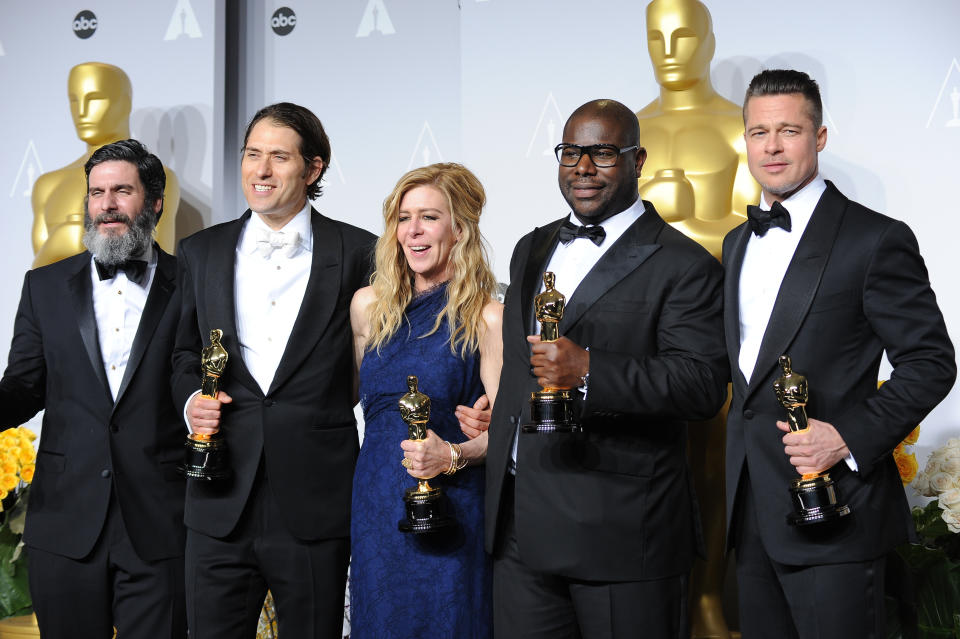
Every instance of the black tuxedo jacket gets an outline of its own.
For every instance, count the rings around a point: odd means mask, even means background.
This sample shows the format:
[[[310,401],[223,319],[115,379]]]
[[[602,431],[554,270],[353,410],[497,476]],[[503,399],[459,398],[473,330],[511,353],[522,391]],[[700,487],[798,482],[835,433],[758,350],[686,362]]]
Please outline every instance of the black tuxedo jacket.
[[[726,480],[728,524],[735,511],[735,499],[743,499],[739,486],[747,465],[764,545],[770,557],[781,563],[799,565],[871,560],[915,535],[904,492],[891,451],[951,389],[956,373],[954,353],[914,236],[905,224],[869,210],[845,197],[829,182],[815,209],[784,276],[750,381],[745,379],[738,366],[740,342],[738,293],[741,267],[750,231],[746,223],[730,231],[723,244],[725,275],[725,330],[733,381],[733,397],[727,424]],[[791,355],[794,371],[809,378],[808,416],[834,425],[847,444],[860,469],[854,474],[842,460],[830,471],[842,498],[853,511],[836,525],[795,527],[785,521],[792,507],[787,485],[799,476],[783,451],[782,433],[774,424],[787,416],[774,394],[773,383],[782,373],[777,362],[781,354]],[[884,348],[894,369],[890,380],[877,390],[878,368]]]
[[[515,488],[516,531],[521,558],[531,568],[578,579],[606,581],[651,579],[685,573],[702,540],[686,459],[686,421],[713,417],[725,399],[727,371],[722,332],[720,265],[699,245],[665,223],[647,201],[646,211],[605,253],[574,292],[569,291],[559,333],[591,351],[588,395],[580,405],[583,435],[520,433]],[[494,550],[511,444],[517,424],[529,421],[529,393],[540,389],[529,365],[529,345],[524,338],[535,331],[534,300],[540,289],[543,272],[557,244],[560,219],[525,236],[517,244],[511,262],[511,284],[506,294],[503,326],[504,362],[489,435],[486,516],[487,550]]]
[[[31,490],[24,540],[27,545],[76,559],[87,555],[95,544],[107,516],[111,490],[115,492],[130,539],[140,558],[149,561],[183,555],[184,539],[183,516],[184,482],[176,467],[183,457],[184,424],[171,399],[169,379],[180,301],[175,285],[176,260],[155,246],[159,260],[116,401],[111,396],[101,356],[92,295],[90,254],[86,252],[26,273],[7,368],[0,383],[0,427],[15,427],[45,408],[34,480]]]
[[[235,301],[235,257],[240,231],[251,214],[249,209],[241,218],[206,229],[182,241],[178,253],[183,304],[174,354],[174,395],[181,410],[192,393],[200,389],[200,350],[209,343],[210,329],[223,329],[222,344],[230,356],[219,387],[234,399],[224,409],[220,427],[228,446],[233,478],[218,482],[188,481],[185,517],[187,526],[213,537],[225,537],[236,527],[252,488],[261,460],[285,525],[292,534],[304,540],[349,536],[349,516],[354,465],[359,446],[353,407],[353,362],[349,307],[354,292],[367,283],[375,237],[366,231],[312,212],[313,243],[312,268],[300,310],[270,389],[265,395],[246,367],[237,340]]]

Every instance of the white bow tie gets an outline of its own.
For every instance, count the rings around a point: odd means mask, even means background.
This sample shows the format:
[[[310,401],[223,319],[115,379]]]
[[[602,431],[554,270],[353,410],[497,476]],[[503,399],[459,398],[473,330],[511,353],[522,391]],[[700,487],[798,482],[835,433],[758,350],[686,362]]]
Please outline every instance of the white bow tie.
[[[300,234],[296,231],[275,231],[264,229],[258,229],[256,245],[258,251],[265,259],[269,257],[275,249],[283,249],[282,254],[288,258],[292,257],[298,252],[300,245]]]

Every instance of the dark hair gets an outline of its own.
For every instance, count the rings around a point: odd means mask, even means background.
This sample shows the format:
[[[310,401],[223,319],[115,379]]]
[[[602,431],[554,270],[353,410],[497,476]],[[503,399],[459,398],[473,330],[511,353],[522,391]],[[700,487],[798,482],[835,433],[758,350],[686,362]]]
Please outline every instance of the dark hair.
[[[768,96],[790,94],[801,94],[807,101],[810,118],[813,122],[815,129],[819,129],[822,124],[822,102],[818,83],[804,72],[786,69],[769,69],[761,72],[754,76],[749,85],[745,96],[743,110],[744,122],[746,122],[746,110],[747,104],[752,97]]]
[[[263,119],[268,118],[278,125],[290,128],[300,136],[300,152],[306,163],[305,172],[318,155],[323,162],[323,167],[315,181],[307,185],[306,194],[308,199],[315,199],[322,194],[321,180],[329,165],[331,157],[331,146],[321,122],[313,112],[302,106],[287,102],[281,102],[261,108],[252,118],[246,129],[242,151],[245,150],[250,133],[256,123]]]
[[[162,164],[157,156],[149,152],[142,143],[134,139],[127,139],[102,146],[93,153],[84,166],[88,191],[89,189],[89,176],[93,168],[99,164],[109,161],[124,161],[135,165],[146,194],[145,202],[151,205],[159,199],[161,203],[161,208],[157,215],[158,220],[162,212],[162,206],[166,177]]]
[[[621,126],[625,135],[625,139],[611,142],[628,146],[635,144],[640,146],[640,131],[638,119],[633,111],[618,101],[611,99],[597,99],[586,103],[577,108],[568,118],[565,128],[575,119],[584,116],[592,118],[601,117],[609,118],[618,122]]]

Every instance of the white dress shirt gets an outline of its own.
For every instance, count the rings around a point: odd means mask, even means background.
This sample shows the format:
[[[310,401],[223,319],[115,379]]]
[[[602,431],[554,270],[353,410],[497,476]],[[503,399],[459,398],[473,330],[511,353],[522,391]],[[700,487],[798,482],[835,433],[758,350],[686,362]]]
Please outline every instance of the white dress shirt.
[[[310,206],[308,202],[302,210],[281,229],[284,234],[299,233],[299,249],[289,257],[283,249],[275,250],[265,258],[257,248],[258,233],[271,230],[257,213],[253,213],[242,230],[236,250],[235,281],[235,298],[237,337],[244,362],[263,392],[267,393],[273,380],[299,312],[311,271],[313,242]]]
[[[740,353],[738,362],[740,369],[748,383],[754,370],[762,341],[786,271],[815,208],[826,188],[825,180],[818,174],[810,183],[781,203],[790,214],[791,232],[772,226],[762,238],[751,232],[746,248],[740,274],[739,288]],[[852,471],[859,470],[856,461],[850,452],[844,460]],[[761,209],[769,210],[771,205],[762,196],[760,204]]]
[[[740,338],[739,366],[745,378],[749,382],[754,369],[763,337],[784,276],[798,244],[817,204],[826,187],[825,181],[819,175],[802,189],[781,203],[789,213],[791,222],[791,232],[772,226],[762,238],[751,232],[746,248],[739,279],[739,304]],[[769,210],[771,205],[762,196],[760,204],[761,209]]]
[[[119,269],[113,279],[101,280],[91,256],[92,297],[101,355],[112,398],[116,400],[129,358],[131,349],[156,270],[157,259],[150,244],[143,256],[134,259],[142,259],[147,262],[145,282],[142,286],[128,279],[125,272]]]

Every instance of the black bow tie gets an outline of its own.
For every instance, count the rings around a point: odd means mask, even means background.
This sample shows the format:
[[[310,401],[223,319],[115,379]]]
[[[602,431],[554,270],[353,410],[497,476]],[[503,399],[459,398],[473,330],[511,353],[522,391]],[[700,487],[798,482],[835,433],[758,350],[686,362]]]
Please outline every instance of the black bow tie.
[[[778,202],[774,202],[769,211],[764,211],[758,206],[748,205],[747,210],[749,224],[753,233],[762,238],[772,226],[777,226],[788,232],[791,232],[791,222],[789,212]]]
[[[603,242],[606,236],[605,231],[602,226],[597,225],[591,226],[583,226],[574,224],[567,220],[560,228],[558,234],[559,240],[565,245],[578,238],[589,238],[595,245],[600,246]]]
[[[129,280],[141,286],[145,284],[147,263],[143,260],[127,260],[118,264],[104,264],[97,260],[94,260],[96,269],[100,280],[114,279],[118,271],[124,271]]]

